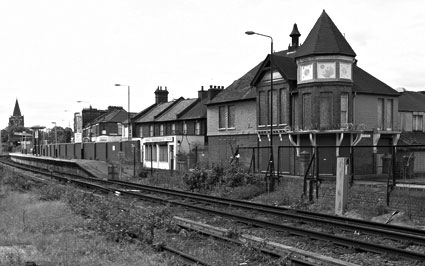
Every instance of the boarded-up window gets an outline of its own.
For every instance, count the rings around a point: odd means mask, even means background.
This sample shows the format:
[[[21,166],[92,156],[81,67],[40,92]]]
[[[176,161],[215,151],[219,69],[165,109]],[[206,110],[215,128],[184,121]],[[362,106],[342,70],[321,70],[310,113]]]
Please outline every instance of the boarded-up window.
[[[387,99],[386,116],[386,126],[387,130],[392,130],[393,126],[393,100],[391,99]]]
[[[348,93],[341,93],[341,100],[340,102],[341,106],[340,121],[341,127],[345,127],[348,122]]]
[[[292,116],[293,116],[292,118],[294,122],[293,126],[298,127],[300,123],[299,120],[298,114],[300,113],[299,109],[298,96],[296,95],[293,96],[292,107]]]
[[[380,98],[378,98],[377,115],[377,125],[379,129],[383,130],[384,128],[384,99]]]
[[[279,98],[278,91],[274,90],[272,92],[273,96],[272,94],[273,99],[272,103],[273,107],[272,106],[273,125],[276,125],[278,121],[278,117],[279,111],[278,107],[279,105]]]
[[[327,92],[325,93],[320,93],[320,128],[329,129],[331,129],[330,128],[332,124],[332,93]]]
[[[266,95],[264,91],[260,91],[259,94],[259,125],[266,125],[267,121],[267,102]]]
[[[279,123],[282,124],[287,124],[287,96],[286,89],[280,89],[279,92],[280,104],[279,106],[280,110]]]
[[[304,129],[307,129],[312,127],[312,117],[311,94],[303,94],[302,99],[303,100],[302,105],[303,114],[302,115],[302,125]]]
[[[235,106],[231,105],[229,106],[228,107],[228,128],[235,128]]]
[[[266,103],[267,114],[268,114],[266,119],[267,121],[267,125],[270,125],[271,124],[270,117],[270,105],[271,101],[270,94],[271,96],[271,91],[269,91],[271,90],[267,91],[267,105]]]

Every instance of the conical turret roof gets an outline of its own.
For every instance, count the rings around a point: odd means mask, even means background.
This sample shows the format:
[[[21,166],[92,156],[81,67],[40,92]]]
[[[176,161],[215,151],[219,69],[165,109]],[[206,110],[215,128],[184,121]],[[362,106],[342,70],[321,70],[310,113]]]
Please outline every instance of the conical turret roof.
[[[354,51],[349,44],[345,38],[341,33],[333,22],[324,10],[321,15],[310,32],[302,46],[299,47],[296,57],[303,57],[311,55],[330,55],[334,54],[341,55],[345,55],[355,57],[356,55]]]

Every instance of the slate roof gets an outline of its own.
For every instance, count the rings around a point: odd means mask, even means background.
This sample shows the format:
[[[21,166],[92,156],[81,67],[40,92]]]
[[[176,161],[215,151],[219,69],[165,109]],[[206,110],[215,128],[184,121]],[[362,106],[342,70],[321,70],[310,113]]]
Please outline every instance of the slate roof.
[[[360,93],[386,95],[399,96],[400,94],[395,90],[383,82],[379,80],[359,67],[355,64],[353,64],[353,91]]]
[[[345,55],[355,57],[356,55],[354,51],[344,37],[330,18],[324,10],[321,15],[313,27],[303,44],[298,50],[297,57],[300,57],[312,55],[328,55],[332,54]]]
[[[196,99],[187,99],[179,101],[171,107],[168,110],[158,117],[155,118],[155,121],[161,122],[168,121],[173,121],[178,119],[178,115],[182,112],[191,107],[198,99],[194,98]]]
[[[416,112],[424,112],[425,110],[425,94],[424,94],[420,92],[409,91],[405,91],[400,94],[399,101],[399,111]]]
[[[124,109],[114,109],[109,112],[103,114],[94,119],[90,124],[94,125],[95,124],[103,122],[116,123],[121,123],[127,120],[128,114]]]
[[[207,97],[206,99],[196,102],[193,106],[193,107],[186,111],[182,113],[179,117],[179,119],[185,120],[196,119],[206,118],[207,116],[207,107],[206,105],[208,101]]]
[[[221,92],[216,95],[208,104],[212,104],[219,103],[236,101],[254,99],[256,98],[256,94],[254,89],[249,85],[256,74],[262,63],[261,62],[237,80],[236,80],[229,86]]]
[[[290,80],[297,80],[297,67],[294,59],[309,55],[325,55],[332,54],[345,55],[355,57],[355,53],[349,44],[324,10],[307,37],[304,43],[294,51],[290,52],[287,50],[280,51],[273,54],[274,64],[285,79]],[[207,104],[216,104],[235,101],[256,99],[256,92],[251,85],[255,82],[254,78],[259,78],[259,70],[266,65],[270,57],[270,54],[265,59],[221,92],[212,100]],[[384,95],[398,96],[399,93],[383,82],[379,80],[353,63],[353,91],[358,93]]]
[[[182,98],[175,100],[164,103],[157,104],[157,105],[143,115],[138,118],[134,121],[134,123],[138,123],[151,122],[155,120],[155,117],[167,108],[168,108],[174,104],[178,101],[182,99]]]

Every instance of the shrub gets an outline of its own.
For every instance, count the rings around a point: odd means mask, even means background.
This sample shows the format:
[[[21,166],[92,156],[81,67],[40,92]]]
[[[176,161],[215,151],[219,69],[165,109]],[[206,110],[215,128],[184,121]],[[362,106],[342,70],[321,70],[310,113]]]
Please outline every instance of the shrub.
[[[196,191],[194,190],[200,191],[201,189],[205,189],[207,186],[207,182],[208,174],[205,170],[196,168],[190,170],[190,173],[184,175],[183,179],[185,183],[189,186],[189,190],[192,191]]]
[[[224,181],[227,186],[232,187],[240,186],[250,184],[252,184],[254,180],[253,176],[242,172],[242,169],[235,166],[230,167],[224,171]]]

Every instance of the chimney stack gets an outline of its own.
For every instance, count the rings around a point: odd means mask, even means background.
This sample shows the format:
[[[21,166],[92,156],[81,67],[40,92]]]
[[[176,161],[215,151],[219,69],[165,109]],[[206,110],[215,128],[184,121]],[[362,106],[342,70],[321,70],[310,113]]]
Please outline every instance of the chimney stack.
[[[163,91],[162,86],[158,86],[156,90],[155,91],[155,103],[158,104],[164,103],[168,102],[168,95],[169,93],[166,86],[164,90]]]

